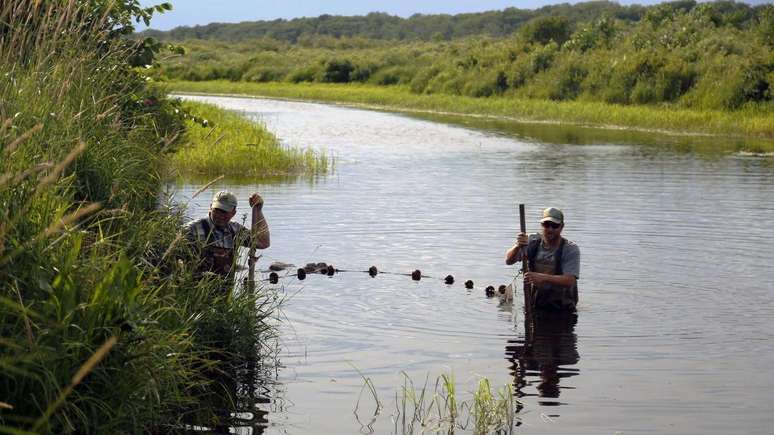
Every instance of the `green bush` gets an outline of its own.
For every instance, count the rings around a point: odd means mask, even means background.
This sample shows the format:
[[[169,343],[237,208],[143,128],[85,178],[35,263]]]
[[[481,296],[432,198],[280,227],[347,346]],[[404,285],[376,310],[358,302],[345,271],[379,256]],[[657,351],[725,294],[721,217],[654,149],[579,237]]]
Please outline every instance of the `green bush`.
[[[350,76],[356,68],[351,61],[347,59],[330,59],[323,62],[322,75],[319,81],[330,83],[346,83],[351,81]]]
[[[719,109],[762,103],[770,100],[769,72],[771,68],[774,7],[767,5],[754,7],[732,2],[702,3],[679,1],[619,12],[597,11],[582,18],[556,16],[558,9],[529,21],[522,20],[518,31],[511,35],[500,37],[473,36],[433,42],[372,40],[360,38],[306,37],[304,44],[278,43],[270,57],[250,41],[226,45],[221,42],[186,41],[192,53],[207,52],[211,60],[200,62],[182,57],[174,59],[161,76],[202,80],[215,78],[231,80],[240,73],[229,68],[243,64],[251,66],[242,72],[242,80],[252,79],[297,82],[357,82],[381,85],[407,85],[416,94],[448,93],[453,95],[526,97],[566,100],[578,99],[624,104],[671,104]],[[721,95],[734,94],[742,97],[702,95],[714,91],[715,65],[731,64],[744,58],[747,77],[740,76],[736,91],[722,90]],[[257,65],[288,72],[282,77],[271,74],[249,75],[249,71]],[[430,41],[432,32],[423,36]],[[568,13],[576,7],[560,10]]]
[[[435,66],[420,71],[420,72],[413,77],[410,83],[410,88],[412,92],[417,93],[423,93],[427,88],[430,81],[437,75],[441,72],[441,68]]]
[[[558,16],[550,16],[537,18],[525,24],[521,30],[521,34],[525,41],[544,45],[553,42],[559,45],[563,44],[569,39],[571,32],[571,23],[567,18]]]
[[[251,82],[267,82],[282,81],[288,73],[285,69],[269,66],[255,66],[246,71],[243,75],[243,80]]]
[[[737,109],[749,102],[762,102],[770,100],[770,75],[774,65],[768,69],[762,66],[752,64],[750,59],[744,59],[732,56],[729,63],[717,64],[711,67],[702,77],[691,91],[685,95],[683,101],[686,105],[703,109],[718,108],[729,110]]]
[[[405,77],[407,76],[399,66],[392,66],[390,67],[382,68],[372,73],[369,77],[368,82],[372,84],[381,85],[395,85],[406,81]]]

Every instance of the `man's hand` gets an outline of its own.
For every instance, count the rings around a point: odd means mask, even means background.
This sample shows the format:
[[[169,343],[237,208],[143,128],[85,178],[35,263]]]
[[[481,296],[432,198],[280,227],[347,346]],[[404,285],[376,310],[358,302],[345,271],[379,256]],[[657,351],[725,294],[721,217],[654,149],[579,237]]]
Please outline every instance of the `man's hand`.
[[[522,248],[528,245],[528,235],[525,233],[520,233],[517,237],[517,243],[516,243],[519,248]]]
[[[542,273],[534,272],[526,272],[524,275],[524,279],[526,283],[540,285],[544,283],[548,280],[548,275]]]
[[[264,202],[262,198],[258,193],[254,193],[249,199],[249,203],[251,207],[257,207],[259,211],[260,210],[262,209]]]
[[[506,264],[511,265],[515,263],[518,259],[523,257],[526,253],[526,249],[525,249],[528,244],[528,237],[526,233],[520,233],[517,238],[516,244],[513,245],[506,253]]]

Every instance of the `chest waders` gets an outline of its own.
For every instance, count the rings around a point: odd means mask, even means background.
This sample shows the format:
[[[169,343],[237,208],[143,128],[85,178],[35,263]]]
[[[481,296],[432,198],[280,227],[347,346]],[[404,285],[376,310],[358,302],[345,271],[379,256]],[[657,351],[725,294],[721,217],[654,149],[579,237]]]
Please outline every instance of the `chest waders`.
[[[535,272],[553,275],[563,275],[562,258],[566,240],[562,237],[559,246],[554,254],[554,260],[553,264],[539,263],[535,261],[542,242],[542,238],[533,239],[528,245],[527,250],[527,256],[529,263],[529,270]],[[572,307],[577,303],[577,291],[575,288],[571,289],[571,300],[566,300],[558,301],[555,296],[550,294],[559,291],[564,290],[550,285],[545,285],[540,287],[536,287],[534,296],[533,303],[537,308],[566,309]],[[565,296],[560,299],[567,299]]]
[[[204,248],[201,257],[202,257],[199,266],[199,274],[210,272],[226,278],[230,278],[232,274],[232,270],[234,263],[235,254],[235,249],[223,248],[215,246],[211,242],[213,229],[210,226],[208,220],[203,220],[202,225],[206,235],[204,243]],[[230,226],[227,226],[226,231],[230,231]]]

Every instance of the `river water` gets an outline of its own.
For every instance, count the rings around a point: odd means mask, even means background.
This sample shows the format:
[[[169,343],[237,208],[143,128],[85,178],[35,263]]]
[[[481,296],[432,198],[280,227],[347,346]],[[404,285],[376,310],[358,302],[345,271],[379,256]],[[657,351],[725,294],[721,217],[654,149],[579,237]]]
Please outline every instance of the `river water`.
[[[557,136],[558,126],[533,124],[524,132],[474,129],[400,115],[310,103],[217,97],[186,97],[212,102],[262,122],[287,144],[325,150],[337,160],[332,175],[269,183],[218,183],[190,202],[190,216],[205,215],[212,192],[225,188],[235,191],[243,211],[250,192],[262,193],[273,246],[262,253],[261,268],[276,260],[301,265],[322,260],[342,269],[365,270],[373,264],[383,271],[411,273],[415,268],[434,278],[452,274],[458,282],[449,286],[436,279],[385,274],[341,273],[331,277],[312,275],[302,281],[287,276],[278,287],[288,297],[282,311],[278,380],[270,395],[266,428],[258,423],[248,432],[308,434],[402,433],[400,407],[401,389],[408,376],[419,391],[429,376],[429,391],[440,374],[454,374],[458,400],[469,400],[482,376],[496,388],[511,384],[519,402],[516,433],[558,434],[651,433],[688,434],[771,433],[774,422],[774,234],[774,158],[730,153],[698,153],[708,139],[692,138],[694,147],[665,147],[652,144],[675,139],[650,135],[643,145],[624,133],[602,138],[581,130]],[[510,283],[516,269],[504,265],[504,255],[518,233],[518,203],[526,203],[528,232],[536,232],[542,207],[557,206],[566,212],[564,236],[581,246],[580,300],[577,318],[548,322],[526,340],[517,298],[517,315],[483,292],[484,287]],[[192,182],[178,187],[177,199],[185,203],[201,184]],[[384,408],[372,422],[376,402],[363,379],[368,378]],[[474,280],[474,290],[464,289],[463,280]]]

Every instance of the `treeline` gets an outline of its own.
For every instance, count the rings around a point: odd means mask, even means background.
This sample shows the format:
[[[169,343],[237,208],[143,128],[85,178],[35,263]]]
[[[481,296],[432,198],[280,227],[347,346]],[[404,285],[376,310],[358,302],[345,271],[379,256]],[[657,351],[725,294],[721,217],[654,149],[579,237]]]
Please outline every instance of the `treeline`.
[[[236,43],[217,41],[190,40],[183,42],[190,54],[164,63],[158,72],[164,78],[197,81],[225,79],[233,81],[272,82],[368,83],[378,85],[402,85],[419,94],[444,94],[480,97],[499,96],[517,98],[594,101],[618,104],[670,104],[688,108],[733,110],[752,104],[759,108],[770,107],[774,94],[774,5],[753,6],[729,1],[703,3],[687,0],[637,9],[642,17],[636,22],[605,13],[580,23],[561,15],[534,18],[523,24],[515,34],[507,37],[473,37],[447,41],[389,41],[354,38],[317,37],[295,43],[267,38]]]
[[[417,14],[404,18],[376,12],[363,16],[341,16],[323,15],[314,18],[280,19],[269,21],[243,22],[234,24],[218,23],[190,27],[182,26],[166,32],[149,30],[139,34],[164,40],[177,41],[192,39],[202,39],[228,41],[232,42],[263,38],[268,38],[294,43],[304,42],[319,36],[392,40],[446,40],[476,35],[499,37],[509,35],[530,20],[542,17],[563,17],[574,23],[588,21],[603,15],[626,21],[639,21],[647,8],[638,5],[624,6],[609,1],[593,1],[574,5],[564,4],[546,6],[535,10],[509,8],[499,11],[451,15],[443,14],[426,15]]]
[[[42,2],[18,0],[0,2],[0,433],[76,433],[80,434],[181,432],[191,425],[213,426],[221,423],[230,399],[224,399],[218,408],[210,403],[215,391],[223,389],[229,368],[238,368],[257,355],[255,347],[269,336],[264,319],[272,301],[265,292],[233,294],[217,290],[223,282],[195,279],[191,253],[180,235],[182,213],[160,202],[168,155],[180,144],[186,118],[177,103],[166,98],[163,90],[151,85],[139,64],[152,59],[155,47],[125,39],[136,20],[146,20],[167,6],[143,8],[137,0],[82,0]]]

